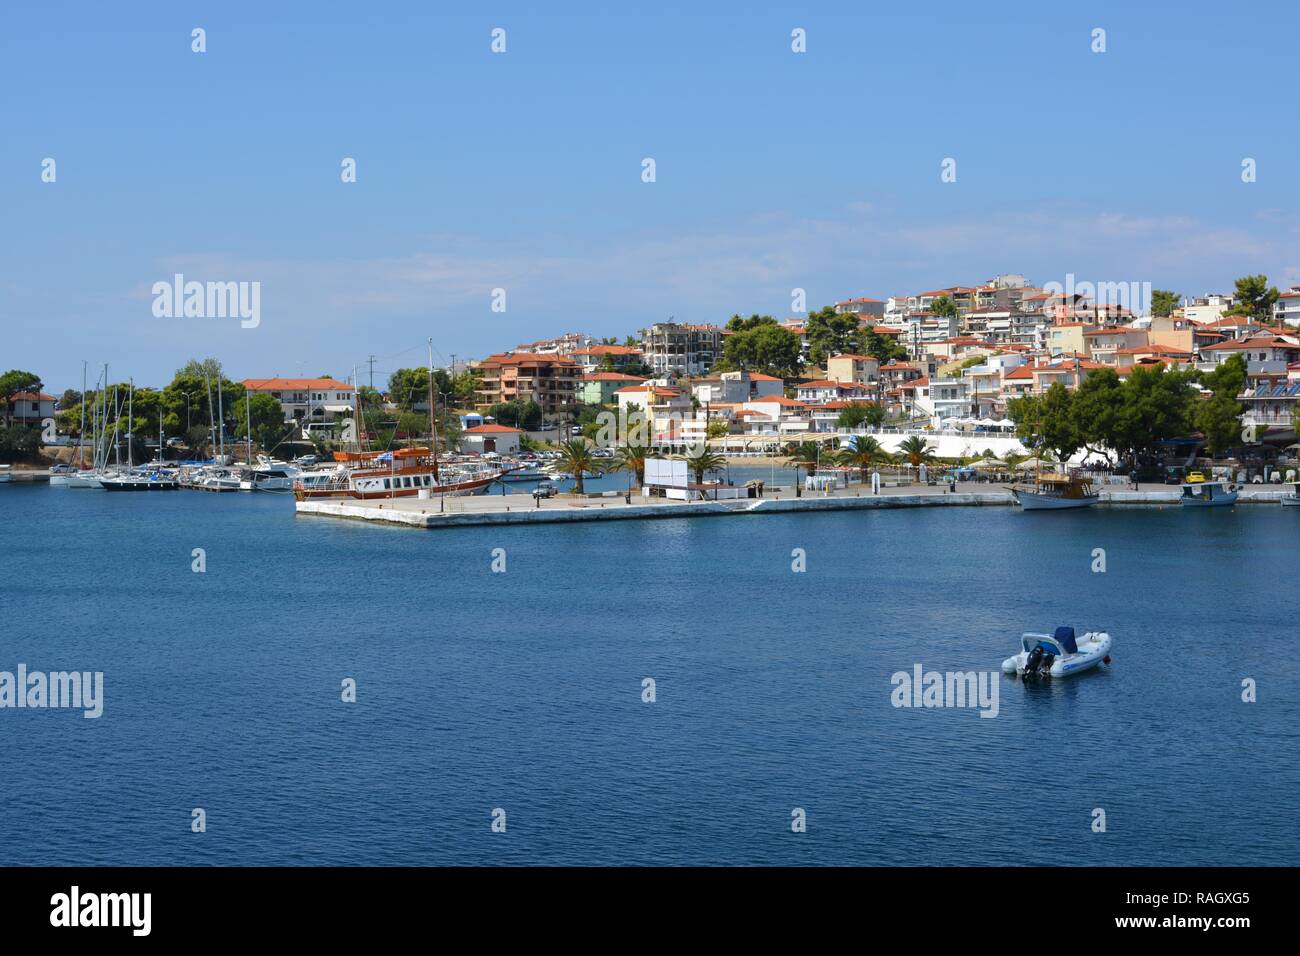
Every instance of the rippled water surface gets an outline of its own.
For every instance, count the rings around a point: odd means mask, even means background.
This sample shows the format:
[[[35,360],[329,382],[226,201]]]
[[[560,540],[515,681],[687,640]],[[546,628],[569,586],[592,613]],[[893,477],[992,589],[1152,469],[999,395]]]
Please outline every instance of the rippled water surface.
[[[292,500],[273,495],[115,494],[14,484],[0,488],[0,669],[103,671],[104,716],[88,721],[75,711],[0,709],[0,863],[571,864],[722,863],[827,864],[1300,864],[1292,807],[1297,787],[1300,510],[1260,505],[1191,513],[1173,507],[1030,516],[1007,508],[956,508],[424,531],[293,516]],[[907,670],[996,670],[1023,632],[1060,624],[1113,633],[1113,665],[1097,673],[1039,688],[998,677],[998,717],[986,720],[976,710],[893,708],[890,675]],[[193,807],[206,809],[207,833],[190,832]],[[1258,703],[1240,701],[1245,677],[1258,681]],[[794,807],[807,811],[807,833],[790,832]],[[492,809],[506,810],[507,832],[491,833]],[[342,703],[340,685],[355,678],[359,701]],[[642,703],[642,678],[655,679],[657,702]],[[207,572],[191,571],[193,548],[205,549]],[[506,574],[490,571],[495,548],[505,549]],[[1106,833],[1091,832],[1095,807],[1106,811]],[[794,548],[806,552],[807,572],[791,572]],[[1105,549],[1106,573],[1092,573],[1095,548]]]

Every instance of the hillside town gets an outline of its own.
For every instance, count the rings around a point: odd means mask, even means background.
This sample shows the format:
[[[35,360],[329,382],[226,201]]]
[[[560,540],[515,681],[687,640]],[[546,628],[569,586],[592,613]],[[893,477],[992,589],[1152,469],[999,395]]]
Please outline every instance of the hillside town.
[[[582,436],[604,445],[626,444],[626,435],[602,432],[602,421],[643,421],[645,446],[668,455],[704,445],[725,456],[780,454],[808,442],[840,447],[855,435],[879,435],[885,452],[912,436],[925,436],[928,454],[957,461],[984,453],[1055,453],[1062,461],[1105,448],[1117,458],[1146,453],[1148,466],[1169,464],[1171,450],[1179,460],[1230,454],[1267,463],[1293,445],[1300,384],[1300,285],[1279,293],[1262,275],[1238,279],[1234,292],[1183,298],[1169,291],[1077,284],[1034,286],[1023,275],[999,275],[985,282],[880,298],[859,295],[795,317],[734,316],[722,325],[656,321],[618,338],[571,332],[435,369],[419,368],[397,369],[381,387],[361,383],[362,374],[227,379],[217,360],[192,361],[161,389],[113,380],[105,368],[96,388],[49,393],[36,372],[9,371],[0,381],[6,420],[0,455],[10,462],[77,441],[90,411],[141,445],[134,457],[204,457],[229,450],[328,454],[351,444],[383,449],[428,439],[432,422],[447,452],[508,454],[554,447]],[[1155,376],[1182,375],[1185,415],[1162,433],[1153,425],[1145,443],[1094,430],[1062,396],[1123,402],[1122,390]]]

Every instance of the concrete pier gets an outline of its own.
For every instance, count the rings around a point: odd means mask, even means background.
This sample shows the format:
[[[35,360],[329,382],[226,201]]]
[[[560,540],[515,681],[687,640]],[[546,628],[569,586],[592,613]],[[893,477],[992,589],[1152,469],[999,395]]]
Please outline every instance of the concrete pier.
[[[827,495],[810,493],[798,498],[790,496],[715,501],[679,502],[633,496],[629,504],[622,493],[580,497],[560,497],[542,501],[539,506],[524,495],[448,498],[443,501],[408,498],[363,501],[351,499],[307,500],[295,503],[297,514],[370,521],[432,529],[488,525],[541,524],[580,521],[637,520],[920,507],[1014,506],[1012,494],[1002,489],[975,492],[892,488],[877,496],[850,489]],[[1103,491],[1098,507],[1132,505],[1178,506],[1180,489],[1151,486],[1138,490]],[[1276,504],[1289,489],[1262,488],[1258,491],[1244,490],[1238,504]]]

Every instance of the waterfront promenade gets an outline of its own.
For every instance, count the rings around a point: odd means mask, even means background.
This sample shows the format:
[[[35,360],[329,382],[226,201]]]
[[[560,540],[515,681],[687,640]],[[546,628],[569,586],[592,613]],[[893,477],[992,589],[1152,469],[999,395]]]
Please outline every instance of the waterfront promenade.
[[[296,502],[297,514],[369,521],[426,528],[612,520],[701,517],[918,507],[1014,506],[1013,495],[1001,486],[960,484],[954,493],[944,485],[883,487],[877,496],[858,486],[827,493],[806,492],[801,498],[788,489],[762,498],[685,502],[631,495],[628,501],[622,492],[585,496],[564,495],[538,502],[523,495],[465,497],[440,499],[399,498],[383,500],[321,499]],[[1162,485],[1143,485],[1134,491],[1125,486],[1103,491],[1098,506],[1179,506],[1180,489]],[[1289,487],[1260,485],[1244,488],[1238,503],[1276,506]]]

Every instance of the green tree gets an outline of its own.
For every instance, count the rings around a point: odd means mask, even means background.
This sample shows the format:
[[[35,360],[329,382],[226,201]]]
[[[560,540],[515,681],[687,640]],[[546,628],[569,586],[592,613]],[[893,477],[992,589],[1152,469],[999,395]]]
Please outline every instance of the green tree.
[[[802,367],[800,338],[797,334],[779,325],[773,317],[753,315],[747,320],[734,315],[726,327],[731,333],[724,341],[722,370],[736,369],[787,377],[795,376]]]
[[[1077,427],[1074,409],[1074,395],[1060,382],[1054,384],[1042,395],[1013,399],[1008,402],[1008,414],[1017,423],[1017,434],[1025,444],[1036,452],[1038,458],[1045,449],[1054,452],[1060,460],[1065,461],[1075,453],[1084,443]]]
[[[718,470],[726,464],[726,457],[710,450],[706,443],[689,454],[682,457],[694,475],[696,484],[703,484],[705,472]]]
[[[226,423],[235,421],[232,411],[234,405],[244,394],[244,387],[241,383],[226,379],[222,373],[221,364],[216,358],[208,358],[201,361],[192,359],[174,374],[172,381],[162,389],[161,403],[164,414],[164,430],[169,435],[185,435],[189,429],[200,424],[211,427],[216,419],[219,404]],[[111,397],[111,385],[108,391]]]
[[[1157,444],[1170,439],[1187,437],[1193,428],[1192,419],[1197,393],[1191,386],[1193,373],[1167,371],[1162,364],[1151,367],[1136,367],[1130,370],[1121,390],[1122,400],[1114,422],[1114,430],[1107,444],[1126,458],[1149,461]]]
[[[41,378],[33,373],[12,369],[0,376],[0,399],[5,403],[5,419],[7,427],[13,425],[13,400],[17,394],[25,392],[39,392],[43,386]]]
[[[574,440],[560,443],[558,447],[559,460],[564,469],[573,474],[575,483],[574,490],[576,494],[580,495],[584,493],[584,474],[589,471],[594,471],[596,466],[592,452],[594,446],[590,445],[584,437]]]
[[[269,453],[288,435],[289,429],[284,420],[284,414],[280,401],[265,393],[247,393],[236,401],[232,409],[236,437],[248,438],[251,423],[251,436],[256,444]]]
[[[1213,370],[1200,375],[1200,384],[1217,395],[1222,395],[1235,398],[1246,388],[1248,365],[1242,354],[1236,353],[1217,365]]]
[[[1072,397],[1070,413],[1077,439],[1082,446],[1091,453],[1101,454],[1103,448],[1114,448],[1114,442],[1125,398],[1122,384],[1115,369],[1106,368],[1092,371],[1083,381]]]
[[[1193,414],[1193,425],[1202,433],[1211,456],[1217,456],[1241,440],[1241,415],[1244,407],[1236,398],[1244,390],[1247,380],[1247,363],[1241,354],[1234,354],[1210,372],[1202,375],[1201,384],[1213,393],[1209,399],[1196,402]]]
[[[865,483],[868,479],[868,471],[878,463],[887,461],[889,457],[877,439],[872,436],[860,435],[854,437],[851,446],[841,451],[838,457],[839,463],[845,466],[859,468],[861,481]]]
[[[1154,289],[1151,295],[1151,310],[1153,315],[1159,317],[1169,317],[1178,306],[1180,297],[1177,292],[1166,290]]]
[[[801,468],[807,478],[814,476],[819,465],[821,452],[819,443],[811,441],[805,441],[797,443],[791,443],[786,449],[788,460],[786,466],[795,468],[797,473]]]
[[[508,402],[495,405],[490,408],[488,414],[496,419],[497,423],[527,430],[535,430],[541,425],[543,417],[543,411],[540,405],[534,400],[530,399],[526,401],[519,399],[515,399]]]
[[[643,444],[629,443],[619,449],[612,464],[612,470],[629,472],[634,475],[637,486],[642,486],[644,482],[646,460],[651,454],[650,448]]]
[[[1226,314],[1247,316],[1261,323],[1271,322],[1273,315],[1273,307],[1279,296],[1278,288],[1268,286],[1267,276],[1263,274],[1245,276],[1235,280],[1234,304]]]
[[[429,401],[430,374],[428,368],[401,368],[391,373],[388,383],[388,392],[390,400],[404,411],[410,411],[418,404],[427,406]],[[444,370],[441,384],[435,372],[434,383],[439,395],[451,391],[449,378]]]
[[[805,325],[809,348],[809,359],[815,366],[824,367],[828,357],[850,351],[854,348],[859,330],[859,316],[855,313],[836,313],[833,306],[827,306],[808,315]]]
[[[41,446],[40,429],[23,426],[0,427],[0,462],[11,463],[27,460],[37,459]]]
[[[956,317],[959,313],[959,309],[954,301],[949,295],[941,295],[934,299],[929,310],[934,314],[946,318]]]
[[[892,337],[877,332],[871,326],[865,326],[858,333],[855,345],[855,350],[860,353],[872,356],[883,365],[892,360],[899,361],[906,359],[908,355],[907,350]]]
[[[862,425],[878,426],[883,423],[885,416],[884,408],[877,403],[855,402],[841,411],[837,418],[836,426],[840,429],[854,429]]]
[[[908,463],[915,467],[934,461],[935,457],[932,449],[926,440],[919,436],[911,436],[899,444],[899,455],[906,459]]]

